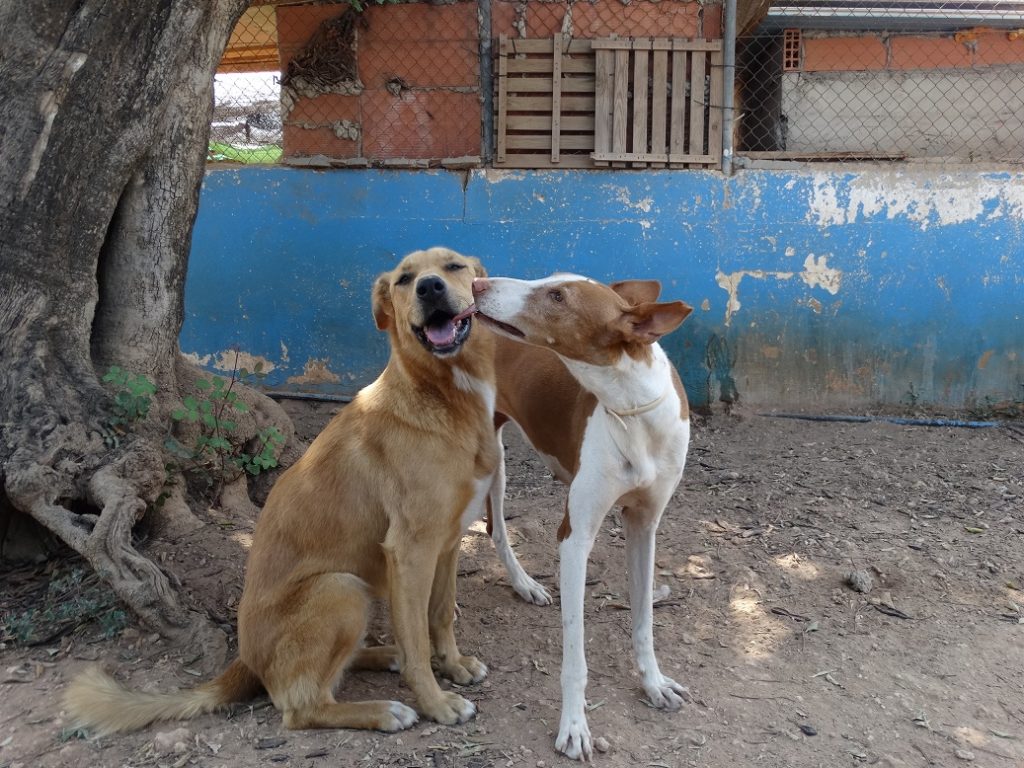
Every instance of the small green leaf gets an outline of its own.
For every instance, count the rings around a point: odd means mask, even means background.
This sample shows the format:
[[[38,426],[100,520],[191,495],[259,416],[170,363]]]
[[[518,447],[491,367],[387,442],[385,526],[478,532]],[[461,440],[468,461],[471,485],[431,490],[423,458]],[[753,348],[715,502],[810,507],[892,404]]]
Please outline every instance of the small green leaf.
[[[197,379],[195,383],[196,388],[201,391],[209,390],[212,386],[211,380],[207,379]]]
[[[164,442],[164,446],[171,454],[181,458],[192,458],[192,452],[186,448],[176,439],[172,437],[168,437]]]

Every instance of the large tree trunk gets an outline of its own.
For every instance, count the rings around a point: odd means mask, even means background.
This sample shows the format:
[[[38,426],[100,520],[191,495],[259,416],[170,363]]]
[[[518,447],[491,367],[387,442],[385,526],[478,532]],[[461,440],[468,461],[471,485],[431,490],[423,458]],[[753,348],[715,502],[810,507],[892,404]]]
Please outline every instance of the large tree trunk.
[[[204,162],[212,100],[212,77],[234,23],[247,5],[246,0],[52,0],[0,4],[0,487],[14,509],[32,516],[85,557],[145,623],[171,638],[199,640],[207,648],[224,642],[209,622],[183,607],[162,571],[132,546],[131,529],[163,490],[166,477],[160,437],[168,410],[196,374],[182,361],[177,344],[183,316],[183,287]],[[148,421],[110,449],[103,439],[110,399],[97,378],[114,363],[155,381],[159,392]],[[256,406],[249,428],[286,417],[268,401],[246,396]]]

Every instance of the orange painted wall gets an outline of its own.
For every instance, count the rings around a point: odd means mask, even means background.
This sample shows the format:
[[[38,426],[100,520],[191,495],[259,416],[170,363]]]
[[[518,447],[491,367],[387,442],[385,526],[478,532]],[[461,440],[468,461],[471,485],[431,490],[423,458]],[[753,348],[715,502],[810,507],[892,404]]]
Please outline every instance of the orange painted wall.
[[[324,94],[312,99],[300,99],[284,121],[284,156],[325,155],[332,158],[365,157],[371,159],[438,159],[480,154],[481,116],[480,112],[476,2],[458,2],[451,5],[405,4],[370,7],[364,13],[357,34],[357,70],[364,89],[359,95]],[[323,22],[346,11],[346,5],[283,6],[277,7],[282,72],[295,54],[301,50]],[[336,137],[330,124],[344,119],[359,124],[361,135],[357,140]]]
[[[803,71],[827,71],[910,70],[975,68],[1024,63],[1024,38],[1009,40],[1009,30],[968,30],[959,42],[951,35],[889,35],[867,34],[856,36],[818,37],[803,36]]]
[[[826,38],[803,38],[803,70],[808,71],[855,71],[885,69],[887,60],[887,50],[881,39],[874,37],[830,37]]]

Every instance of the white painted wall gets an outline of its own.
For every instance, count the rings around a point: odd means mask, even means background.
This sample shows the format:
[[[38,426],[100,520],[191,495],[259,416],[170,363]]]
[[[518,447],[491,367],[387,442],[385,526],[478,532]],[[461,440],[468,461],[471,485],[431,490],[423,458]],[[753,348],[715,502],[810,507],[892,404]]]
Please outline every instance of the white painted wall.
[[[782,110],[785,117],[786,150],[804,152],[863,152],[904,153],[912,157],[997,161],[1024,161],[1024,66],[1016,65],[972,70],[942,71],[896,71],[787,73],[782,76]]]

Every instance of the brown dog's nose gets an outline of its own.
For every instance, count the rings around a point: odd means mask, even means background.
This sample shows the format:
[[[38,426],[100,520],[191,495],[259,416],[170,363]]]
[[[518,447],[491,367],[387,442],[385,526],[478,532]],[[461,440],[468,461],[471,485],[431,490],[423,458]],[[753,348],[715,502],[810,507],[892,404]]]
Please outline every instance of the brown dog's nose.
[[[472,292],[475,297],[486,292],[490,286],[489,280],[486,278],[474,278],[472,285]]]
[[[429,275],[420,279],[416,285],[416,295],[422,299],[435,297],[446,293],[447,286],[442,279],[436,275]]]

